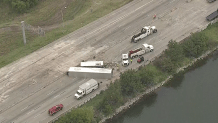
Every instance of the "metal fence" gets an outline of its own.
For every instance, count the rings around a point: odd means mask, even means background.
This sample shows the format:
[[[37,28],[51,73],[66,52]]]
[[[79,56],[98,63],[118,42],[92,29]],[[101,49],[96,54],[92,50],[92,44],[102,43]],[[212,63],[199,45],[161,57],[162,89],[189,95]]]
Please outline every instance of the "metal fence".
[[[24,21],[24,26],[25,30],[27,30],[39,35],[40,36],[44,36],[45,34],[45,32],[41,27],[37,26],[39,27],[35,27],[25,22]]]

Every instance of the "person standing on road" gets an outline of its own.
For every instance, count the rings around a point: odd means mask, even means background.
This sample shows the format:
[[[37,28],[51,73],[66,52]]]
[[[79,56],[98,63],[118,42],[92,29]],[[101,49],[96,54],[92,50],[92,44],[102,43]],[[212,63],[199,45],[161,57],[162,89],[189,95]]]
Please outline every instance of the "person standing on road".
[[[153,17],[154,20],[156,17],[156,13]]]
[[[130,60],[132,64],[132,59],[130,59]]]

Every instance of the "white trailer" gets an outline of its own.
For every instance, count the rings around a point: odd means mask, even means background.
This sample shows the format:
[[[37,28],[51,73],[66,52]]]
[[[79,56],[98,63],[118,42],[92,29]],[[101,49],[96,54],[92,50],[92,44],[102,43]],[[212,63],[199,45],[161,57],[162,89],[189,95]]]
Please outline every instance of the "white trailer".
[[[122,54],[122,65],[124,66],[128,66],[129,65],[128,54]]]
[[[103,67],[103,61],[88,61],[84,62],[81,62],[80,66],[83,67]]]
[[[83,84],[79,86],[79,90],[77,90],[77,94],[76,92],[75,96],[78,100],[79,99],[83,97],[83,96],[88,94],[95,90],[99,87],[99,83],[95,80],[94,79],[90,79],[90,80]]]
[[[144,44],[142,44],[142,50],[141,50],[130,55],[130,56],[132,59],[136,57],[140,56],[148,52],[152,52],[154,49],[152,45]]]
[[[112,77],[113,71],[112,69],[108,68],[97,68],[81,67],[70,67],[67,73],[69,77],[85,78],[104,79],[110,79]]]
[[[148,36],[149,35],[150,35],[157,32],[157,30],[155,26],[146,26],[142,28],[140,33],[137,34],[132,37],[131,42],[138,43],[136,42]]]

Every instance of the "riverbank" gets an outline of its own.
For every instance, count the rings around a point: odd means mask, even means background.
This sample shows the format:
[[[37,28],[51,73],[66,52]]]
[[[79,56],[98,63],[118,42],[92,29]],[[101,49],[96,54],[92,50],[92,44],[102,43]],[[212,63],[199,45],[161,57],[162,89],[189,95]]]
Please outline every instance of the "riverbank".
[[[187,68],[183,71],[175,75],[171,80],[155,91],[145,96],[139,101],[129,109],[119,115],[115,116],[113,119],[108,121],[107,123],[144,123],[145,121],[148,123],[185,123],[183,122],[190,123],[203,123],[208,122],[213,123],[218,122],[217,116],[216,115],[218,112],[215,107],[218,102],[218,99],[216,98],[218,91],[216,88],[218,85],[217,81],[218,79],[217,72],[218,74],[218,50],[217,50],[210,54],[202,60],[198,60],[193,66]]]
[[[218,22],[213,25],[209,25],[205,30],[193,34],[179,43],[175,41],[171,40],[168,45],[168,49],[164,51],[160,57],[156,59],[146,66],[142,66],[137,69],[132,70],[128,70],[120,74],[120,78],[116,80],[109,85],[107,90],[103,91],[98,95],[94,98],[82,106],[77,109],[75,109],[65,115],[56,121],[55,122],[59,123],[67,120],[69,121],[73,121],[79,118],[83,120],[95,122],[104,122],[123,112],[131,106],[138,102],[143,96],[152,92],[166,83],[177,73],[194,64],[200,59],[204,58],[211,52],[216,49],[218,44],[218,39],[217,34]],[[84,119],[86,110],[89,110],[95,116],[89,116],[89,119]],[[84,112],[79,114],[75,117],[77,110],[81,110]]]
[[[173,78],[173,75],[174,74],[174,75],[179,73],[192,66],[199,61],[205,58],[210,55],[210,54],[218,49],[218,46],[215,47],[207,51],[203,54],[197,58],[192,59],[189,63],[190,64],[185,65],[181,67],[176,70],[176,73],[174,73],[172,75],[168,76],[167,79],[158,84],[151,87],[147,89],[143,93],[139,94],[135,97],[129,100],[123,105],[116,109],[115,113],[112,114],[108,116],[103,118],[100,122],[101,123],[103,123],[109,121],[113,118],[118,115],[120,115],[127,110],[132,106],[136,104],[145,96],[151,93],[160,87],[161,87],[168,82],[169,82],[169,80]],[[189,38],[183,39],[186,40],[191,37],[187,37]],[[183,42],[185,41],[180,41]]]
[[[135,105],[147,95],[153,92],[157,89],[161,87],[168,82],[170,82],[168,81],[174,77],[173,75],[170,75],[166,80],[148,89],[144,92],[138,95],[134,98],[125,103],[125,104],[117,109],[115,113],[111,115],[106,117],[99,122],[100,123],[106,123],[108,122],[115,117],[120,115],[126,111],[127,110],[134,105]],[[213,52],[218,50],[218,46],[216,47],[202,55],[198,58],[193,59],[193,61],[189,64],[185,66],[178,69],[177,73],[184,71],[185,69],[190,67],[194,65],[197,62],[201,60],[202,60],[207,57],[212,53],[213,53]]]

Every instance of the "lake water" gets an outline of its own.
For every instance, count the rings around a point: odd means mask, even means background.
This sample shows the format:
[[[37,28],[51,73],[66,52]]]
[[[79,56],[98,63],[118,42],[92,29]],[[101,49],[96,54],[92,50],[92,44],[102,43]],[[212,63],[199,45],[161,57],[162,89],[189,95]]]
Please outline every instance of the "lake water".
[[[115,123],[218,123],[218,58],[218,54],[216,51],[211,57],[206,60],[201,61],[195,68],[193,68],[184,74],[180,74],[170,82],[166,85],[157,90],[153,93],[148,96],[144,97],[144,99],[124,113],[116,118],[108,122]]]

